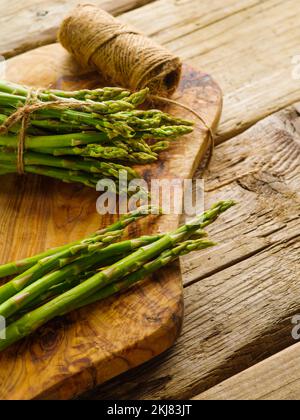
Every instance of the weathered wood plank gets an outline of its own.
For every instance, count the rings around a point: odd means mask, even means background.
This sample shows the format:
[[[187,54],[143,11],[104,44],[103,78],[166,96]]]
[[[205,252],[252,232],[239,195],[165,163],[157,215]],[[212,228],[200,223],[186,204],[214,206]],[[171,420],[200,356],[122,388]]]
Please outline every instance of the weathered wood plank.
[[[227,0],[226,8],[222,7],[219,0],[214,0],[210,2],[206,0],[200,3],[196,0],[186,0],[182,1],[166,0],[92,0],[91,2],[116,15],[124,14],[122,19],[137,26],[150,36],[160,36],[162,41],[172,40],[176,35],[180,36],[193,31],[199,28],[199,20],[205,26],[253,5],[258,4],[260,0],[245,0],[241,2],[234,0]],[[57,29],[64,15],[77,4],[79,0],[25,0],[21,3],[16,0],[3,0],[3,10],[0,19],[1,27],[0,54],[10,57],[33,48],[55,42]],[[144,7],[136,13],[124,13],[156,1],[154,5]],[[165,34],[169,34],[168,38],[164,39]]]
[[[158,0],[153,3],[136,9],[122,15],[121,19],[134,25],[166,46],[194,65],[214,75],[221,85],[225,93],[223,118],[218,133],[218,141],[232,137],[266,116],[295,102],[300,100],[299,80],[294,80],[292,76],[293,65],[291,61],[293,56],[299,53],[298,41],[300,34],[299,20],[300,12],[300,3],[293,0],[280,1],[276,0],[227,0],[225,8],[223,0],[179,0]],[[41,44],[52,42],[58,24],[66,10],[66,2],[58,2],[63,5],[60,10],[57,3],[53,1],[54,24],[50,32],[47,28],[51,13],[43,17],[43,11],[48,10],[41,6],[24,9],[24,3],[7,2],[7,18],[0,18],[2,37],[0,44],[0,51],[5,51],[8,56],[27,48]],[[108,10],[119,12],[123,10],[120,4],[132,8],[145,2],[131,0],[113,1],[97,0]],[[45,4],[50,2],[27,0],[28,3]],[[69,8],[76,2],[67,2]]]
[[[292,73],[293,69],[292,56],[300,54],[298,42],[300,34],[299,18],[300,14],[300,3],[293,0],[280,1],[276,0],[266,0],[226,1],[226,8],[223,0],[201,1],[193,0],[176,2],[161,0],[148,7],[125,14],[123,18],[138,26],[185,60],[213,75],[223,88],[224,94],[224,111],[218,134],[219,141],[232,137],[266,116],[295,102],[300,100],[300,80],[293,80]],[[151,17],[155,14],[155,22]]]
[[[300,353],[300,344],[296,344],[266,360],[214,387],[196,397],[197,400],[300,400],[300,369],[299,365]]]
[[[216,150],[216,154],[206,181],[207,195],[207,205],[218,199],[233,198],[240,203],[235,210],[225,215],[220,223],[209,229],[212,236],[222,244],[215,250],[204,254],[194,253],[192,257],[181,262],[185,280],[185,295],[186,313],[183,333],[176,346],[163,357],[95,391],[90,398],[189,398],[270,356],[294,343],[291,334],[291,316],[300,311],[300,296],[299,285],[300,263],[299,257],[300,249],[300,196],[299,192],[300,178],[300,107],[294,107],[271,116],[257,124],[243,134],[220,145]]]
[[[25,0],[21,2],[18,0],[2,0],[1,5],[0,28],[1,26],[0,55],[7,58],[13,56],[40,46],[55,42],[58,28],[64,16],[73,8],[78,4],[78,0]],[[144,5],[155,0],[93,0],[89,2],[98,5],[113,14],[118,15],[127,11]]]

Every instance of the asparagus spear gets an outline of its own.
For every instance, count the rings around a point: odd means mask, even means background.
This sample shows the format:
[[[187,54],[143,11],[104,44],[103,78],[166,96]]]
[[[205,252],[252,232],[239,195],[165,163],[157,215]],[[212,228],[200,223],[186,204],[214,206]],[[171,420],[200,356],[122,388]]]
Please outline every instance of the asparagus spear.
[[[83,239],[73,242],[67,245],[50,249],[45,252],[36,255],[32,257],[26,258],[18,261],[5,264],[0,266],[0,278],[8,277],[15,274],[19,274],[23,273],[31,267],[35,265],[38,261],[47,257],[58,253],[81,243]],[[90,236],[91,237],[98,235],[103,235],[107,233],[115,231],[124,229],[133,223],[148,215],[152,213],[154,214],[158,212],[158,209],[152,206],[145,206],[141,207],[134,211],[124,215],[116,222],[100,230]]]
[[[99,159],[99,158],[112,161],[119,161],[133,163],[147,163],[156,161],[158,159],[158,155],[149,147],[149,152],[136,152],[129,150],[129,148],[114,147],[103,146],[95,144],[90,144],[83,148],[79,147],[50,149],[38,149],[37,151],[41,153],[51,154],[55,156],[77,156],[90,157]]]
[[[156,154],[166,150],[170,147],[170,142],[168,141],[160,141],[150,146],[151,150]]]
[[[71,309],[74,310],[86,306],[104,299],[114,294],[127,289],[132,285],[152,274],[169,263],[193,251],[200,250],[215,246],[217,244],[208,240],[199,239],[197,240],[190,240],[182,242],[172,249],[164,251],[159,257],[147,263],[141,268],[135,272],[131,273],[122,280],[118,282],[110,284],[88,298],[82,301]]]
[[[144,102],[148,94],[148,88],[134,93],[118,88],[105,88],[91,91],[87,89],[71,92],[48,90],[36,92],[40,107],[35,108],[29,119],[24,144],[25,152],[35,152],[39,155],[25,154],[25,172],[48,176],[67,182],[78,182],[95,189],[101,175],[115,179],[119,177],[119,170],[127,170],[131,179],[138,178],[136,171],[127,167],[116,167],[117,162],[123,163],[128,162],[128,166],[155,162],[158,158],[158,153],[169,148],[169,141],[164,141],[165,138],[172,139],[191,132],[193,128],[193,123],[172,116],[155,109],[146,111],[134,109]],[[3,129],[0,135],[0,174],[13,173],[17,168],[17,154],[20,144],[19,134],[23,116],[22,112],[9,119],[19,108],[27,104],[29,91],[26,87],[0,81],[0,123]],[[41,155],[49,155],[53,157],[66,156],[73,157],[66,159],[51,159]],[[104,167],[104,162],[111,163],[110,167]],[[122,193],[117,186],[116,193]],[[9,132],[4,131],[5,126]]]
[[[145,278],[169,263],[177,259],[177,258],[193,251],[205,249],[217,245],[213,242],[208,240],[203,240],[203,236],[208,236],[203,231],[199,238],[182,242],[172,249],[168,250],[163,253],[156,259],[146,264],[140,269],[124,278],[121,282],[114,283],[106,287],[80,303],[81,304],[71,309],[74,310],[99,301],[111,295],[128,288],[133,284]],[[53,287],[47,292],[39,296],[21,311],[22,315],[48,301],[52,298],[61,294],[71,289],[86,280],[93,275],[93,271],[85,274],[78,278],[78,276],[70,277],[65,281]],[[116,261],[112,261],[113,264]]]
[[[156,259],[148,263],[141,269],[127,276],[121,281],[108,285],[90,297],[78,303],[64,312],[62,310],[61,316],[69,312],[102,300],[116,294],[129,289],[130,287],[169,263],[175,260],[179,257],[193,251],[207,248],[216,245],[210,241],[196,240],[183,243],[176,248],[164,252]],[[33,310],[10,324],[6,329],[6,339],[0,341],[0,352],[21,339],[29,335],[51,319],[49,313],[51,309],[51,301],[42,306]],[[61,284],[57,290],[63,291],[66,284]],[[74,284],[74,279],[71,279],[69,283]]]
[[[27,314],[11,325],[6,330],[6,339],[0,342],[0,351],[6,348],[11,344],[28,335],[45,323],[55,317],[66,313],[78,307],[93,295],[106,287],[118,282],[135,272],[141,269],[152,260],[157,258],[171,248],[175,248],[177,244],[196,233],[201,228],[211,223],[217,219],[219,215],[235,204],[233,201],[224,201],[217,204],[200,216],[171,233],[164,235],[160,239],[149,245],[143,246],[131,254],[77,286],[50,301],[41,307]],[[113,293],[116,291],[111,289]]]
[[[122,230],[114,230],[116,231],[106,233],[102,235],[97,235],[83,240],[77,244],[69,247],[55,254],[46,257],[40,260],[33,266],[23,273],[18,276],[14,279],[0,287],[0,314],[3,310],[3,316],[6,316],[4,308],[10,297],[21,291],[26,287],[51,271],[62,267],[70,263],[76,257],[93,252],[117,240],[122,236],[123,232]]]
[[[26,305],[14,315],[13,315],[6,319],[6,324],[7,326],[16,321],[22,316],[27,313],[37,308],[43,304],[49,301],[55,297],[71,289],[79,284],[83,281],[87,279],[90,275],[87,277],[85,274],[79,275],[78,274],[71,276],[60,283],[53,286],[48,290],[46,292],[42,293],[35,299]]]
[[[120,173],[122,171],[126,171],[128,180],[139,178],[139,174],[131,168],[121,165],[118,166],[111,162],[108,164],[105,162],[101,162],[94,159],[93,160],[75,159],[70,157],[66,158],[61,158],[33,152],[25,152],[23,158],[26,172],[27,166],[46,166],[54,168],[68,169],[72,171],[81,171],[91,173],[96,175],[100,174],[100,175],[112,178],[119,179]],[[3,168],[8,165],[17,165],[17,155],[8,149],[0,147],[0,164]]]
[[[125,161],[133,163],[150,163],[156,161],[158,158],[157,154],[152,152],[150,148],[150,153],[144,152],[138,151],[140,152],[130,152],[123,149],[117,148],[109,148],[101,146],[95,144],[91,144],[83,149],[78,148],[74,151],[83,156],[95,158],[99,158],[113,160],[118,160]]]
[[[52,257],[47,257],[46,261],[42,261],[17,278],[8,283],[4,291],[1,295],[0,316],[7,318],[13,315],[19,311],[24,307],[36,299],[39,295],[44,293],[52,287],[60,283],[65,279],[80,274],[96,264],[102,263],[109,256],[116,255],[120,255],[152,243],[160,239],[161,235],[154,236],[144,236],[140,238],[121,242],[97,251],[98,243],[90,254],[84,255],[73,262],[69,260],[62,264],[59,254]],[[68,256],[71,252],[62,252]],[[62,266],[58,269],[58,265]],[[50,273],[44,276],[45,273]],[[56,269],[55,271],[50,271]]]
[[[52,100],[52,97],[68,98],[82,100],[89,99],[102,102],[102,101],[111,100],[123,99],[131,95],[129,91],[116,87],[107,87],[109,88],[96,89],[94,90],[84,89],[77,91],[68,92],[54,89],[39,91],[38,98],[45,101]],[[27,87],[12,83],[5,80],[0,80],[0,91],[16,95],[27,97],[29,91]]]
[[[80,183],[84,185],[94,189],[103,181],[105,189],[115,195],[119,195],[124,194],[129,195],[130,193],[127,189],[120,189],[118,182],[114,185],[109,185],[106,181],[101,179],[103,174],[97,174],[97,172],[90,174],[81,171],[60,169],[53,167],[37,165],[25,165],[25,172],[33,174],[41,175],[57,179],[63,182],[68,183]],[[16,171],[16,166],[12,164],[5,162],[0,162],[0,169],[3,174],[12,173]],[[143,190],[141,193],[141,197],[150,198],[147,192]],[[118,181],[118,173],[114,176]],[[128,178],[130,182],[130,175]],[[133,192],[130,194],[135,194]]]
[[[27,313],[29,310],[34,309],[39,306],[53,298],[71,289],[86,280],[90,277],[95,274],[95,271],[101,271],[111,265],[115,263],[120,259],[120,255],[118,256],[114,256],[103,262],[105,265],[103,268],[101,262],[97,264],[95,268],[91,268],[88,272],[68,278],[62,282],[52,287],[46,292],[43,294],[41,294],[29,304],[24,307],[22,311],[19,312],[22,314]],[[203,241],[203,246],[201,240],[209,235],[204,231],[201,230],[191,237],[192,240],[181,243],[177,246],[182,247],[182,244],[186,244],[182,250],[180,255],[184,255],[184,248],[191,252],[195,246],[199,249],[203,249],[202,246],[206,248],[205,243],[209,243],[211,241]],[[141,274],[141,278],[147,275],[142,275],[142,269],[137,271]],[[128,253],[121,254],[123,259]],[[95,302],[91,296],[91,302]],[[166,262],[166,257],[162,260]],[[96,298],[97,294],[94,295]],[[199,246],[197,245],[199,242]]]
[[[94,112],[98,114],[108,114],[115,113],[128,110],[133,110],[135,105],[140,104],[144,102],[148,94],[148,88],[141,91],[131,95],[130,97],[121,100],[117,100],[101,102],[97,102],[89,100],[83,101],[79,101],[75,99],[69,100],[65,97],[65,101],[70,103],[70,107],[82,110],[89,113]],[[21,105],[25,105],[27,97],[8,93],[0,92],[0,104],[3,106],[8,106],[12,107],[17,108]],[[59,106],[51,103],[51,109],[56,111],[56,115],[60,114],[65,115],[71,115],[66,112],[66,109],[59,108]],[[38,109],[37,113],[41,112]],[[50,103],[48,106],[50,107]]]
[[[60,180],[67,183],[80,183],[86,186],[91,188],[95,188],[99,179],[99,177],[89,175],[83,172],[78,171],[66,170],[43,166],[36,166],[26,165],[26,172],[29,173],[46,176]],[[0,166],[3,173],[12,173],[13,168],[15,173],[16,170],[15,165],[9,164],[5,162],[3,164],[0,160]]]
[[[49,148],[71,147],[89,144],[90,143],[96,143],[109,140],[105,133],[94,133],[79,133],[58,135],[40,136],[27,136],[25,142],[25,149],[32,149],[30,150],[45,148]],[[9,135],[0,135],[0,146],[5,146],[15,148],[17,148],[18,142],[18,137],[13,135],[7,134]]]
[[[125,137],[132,137],[134,134],[134,130],[123,121],[114,121],[113,123],[103,118],[103,115],[116,113],[125,110],[133,110],[135,107],[144,102],[148,93],[148,89],[144,89],[131,95],[130,97],[123,100],[117,101],[97,102],[87,101],[85,106],[80,101],[78,104],[70,102],[68,105],[69,109],[65,107],[61,109],[58,104],[52,103],[43,108],[39,109],[34,112],[35,116],[40,115],[49,118],[56,118],[63,122],[75,122],[91,126],[98,130],[106,133],[111,138],[121,135]],[[17,95],[13,95],[6,93],[0,92],[0,106],[8,106],[16,109],[21,105],[25,104],[27,98]]]

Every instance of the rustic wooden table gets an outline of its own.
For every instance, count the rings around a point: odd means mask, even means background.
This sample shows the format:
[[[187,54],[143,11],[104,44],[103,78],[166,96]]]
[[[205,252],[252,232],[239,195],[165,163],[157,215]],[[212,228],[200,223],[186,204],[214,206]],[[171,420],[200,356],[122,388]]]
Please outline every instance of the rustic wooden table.
[[[224,94],[224,111],[217,135],[218,146],[210,169],[205,175],[208,202],[232,195],[241,203],[236,213],[224,223],[213,228],[214,236],[220,239],[223,245],[216,250],[190,256],[182,260],[186,313],[183,332],[176,345],[165,354],[143,366],[123,375],[85,395],[85,399],[123,398],[130,399],[196,398],[201,399],[300,399],[300,370],[297,358],[300,353],[300,346],[292,335],[292,316],[300,312],[300,289],[297,283],[300,272],[300,104],[300,68],[299,27],[300,3],[296,0],[155,0],[99,0],[94,2],[136,26],[179,55],[186,61],[212,74],[222,87]],[[54,41],[57,27],[63,15],[79,1],[51,0],[2,0],[0,54],[11,57],[22,52]]]

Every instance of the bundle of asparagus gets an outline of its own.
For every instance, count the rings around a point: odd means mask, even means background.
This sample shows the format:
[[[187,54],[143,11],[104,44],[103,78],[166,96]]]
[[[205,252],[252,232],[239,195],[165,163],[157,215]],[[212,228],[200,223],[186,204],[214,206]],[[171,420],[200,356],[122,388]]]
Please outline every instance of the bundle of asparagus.
[[[210,210],[172,232],[149,236],[144,236],[134,239],[120,240],[126,226],[149,213],[151,208],[141,208],[125,216],[116,223],[102,230],[83,240],[58,248],[50,250],[42,254],[20,261],[0,266],[0,277],[18,274],[15,278],[3,285],[0,289],[0,315],[7,320],[6,339],[0,341],[0,351],[22,338],[28,335],[53,318],[98,301],[127,289],[131,286],[177,258],[192,251],[206,248],[216,245],[206,238],[206,234],[203,230],[206,226],[212,223],[224,212],[235,204],[233,201],[222,201],[213,206]]]
[[[25,87],[0,80],[0,175],[17,171],[19,157],[17,152],[20,145],[20,133],[22,126],[22,113],[16,114],[16,112],[31,106],[30,116],[26,129],[26,134],[22,156],[22,168],[24,172],[45,175],[68,182],[78,182],[95,189],[98,180],[103,177],[118,180],[120,171],[127,171],[129,181],[140,176],[132,169],[133,165],[155,162],[160,152],[168,148],[172,139],[193,131],[193,123],[179,119],[158,110],[140,110],[136,108],[147,100],[149,90],[145,89],[135,93],[119,88],[107,88],[92,90],[83,90],[70,92],[55,90],[40,90],[33,92]]]

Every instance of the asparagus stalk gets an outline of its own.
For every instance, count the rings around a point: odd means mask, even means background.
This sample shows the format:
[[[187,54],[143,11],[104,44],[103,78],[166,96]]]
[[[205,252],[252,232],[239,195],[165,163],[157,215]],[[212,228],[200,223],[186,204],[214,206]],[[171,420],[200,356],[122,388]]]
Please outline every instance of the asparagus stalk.
[[[164,251],[159,257],[151,261],[135,272],[131,273],[122,280],[118,282],[110,284],[84,300],[71,309],[74,310],[86,306],[104,299],[114,294],[125,290],[134,284],[144,279],[166,265],[187,254],[193,251],[206,249],[218,244],[208,240],[198,239],[200,240],[189,240],[181,243],[172,249]]]
[[[120,148],[109,148],[101,146],[95,144],[91,144],[83,149],[78,148],[73,150],[74,152],[83,156],[95,158],[99,158],[111,160],[118,160],[125,161],[131,163],[150,163],[156,161],[158,158],[157,154],[152,152],[150,148],[150,153],[144,152],[138,151],[140,152],[130,152]]]
[[[42,166],[36,166],[26,165],[26,172],[28,173],[46,176],[57,179],[64,182],[69,183],[80,183],[86,186],[91,188],[95,188],[100,177],[93,176],[77,171],[59,169],[50,167]],[[4,174],[5,173],[11,173],[16,171],[15,165],[9,164],[5,162],[3,164],[0,160],[0,166]]]
[[[120,256],[114,256],[105,261],[106,264],[105,267],[101,267],[101,263],[97,263],[97,270],[95,268],[78,276],[71,277],[56,285],[52,287],[48,291],[43,294],[41,294],[29,304],[24,307],[20,313],[23,314],[28,312],[29,310],[34,309],[49,300],[71,289],[86,280],[90,277],[95,274],[95,271],[100,271],[117,262],[120,258]],[[207,236],[207,232],[199,230],[194,236],[193,234],[192,240],[183,242],[177,246],[182,249],[180,255],[184,255],[184,249],[186,249],[189,253],[193,250],[207,248],[209,243],[214,244],[209,241],[201,241]],[[97,294],[88,299],[91,303],[101,299],[97,299]],[[140,273],[140,277],[141,279],[148,274],[142,274],[142,268],[136,273]],[[121,258],[123,258],[129,254],[124,253]],[[166,257],[161,260],[166,261]],[[182,248],[183,243],[184,245],[183,250]],[[146,263],[145,267],[148,265]],[[173,254],[173,248],[172,251]]]
[[[64,98],[66,102],[70,102],[70,108],[73,107],[88,112],[94,112],[98,114],[108,114],[120,112],[122,111],[133,110],[135,105],[138,105],[144,102],[147,96],[149,91],[148,89],[145,89],[133,94],[127,98],[120,100],[111,100],[103,102],[98,102],[89,100],[83,101],[79,101],[76,99],[72,99]],[[25,105],[26,101],[26,97],[14,94],[6,93],[0,91],[0,104],[3,106],[8,106],[12,107],[17,108],[21,105]],[[66,110],[61,108],[57,105],[51,103],[51,109],[59,113],[61,112],[64,116],[69,114],[65,114]],[[48,101],[55,98],[52,96],[50,100],[49,95],[46,95]],[[50,109],[50,103],[49,106]]]
[[[168,149],[170,146],[170,142],[168,141],[160,141],[150,146],[151,150],[155,153],[157,154]]]
[[[12,323],[16,321],[22,316],[27,313],[37,308],[43,304],[49,301],[55,297],[66,292],[79,284],[83,281],[87,279],[90,275],[88,277],[84,274],[80,275],[77,274],[69,277],[62,282],[51,287],[46,292],[42,293],[35,299],[26,305],[15,314],[6,319],[6,325],[10,325]]]
[[[92,252],[75,260],[74,262],[66,260],[62,265],[62,260],[58,254],[40,262],[19,277],[8,283],[4,293],[1,295],[0,316],[8,318],[21,310],[37,298],[39,295],[44,293],[52,287],[60,283],[65,279],[82,273],[96,264],[102,263],[108,256],[117,255],[121,255],[157,241],[161,235],[154,236],[146,236],[136,239],[121,242],[109,247],[97,251],[98,244],[94,247]],[[65,251],[66,257],[71,253]],[[6,296],[5,302],[1,299]],[[42,276],[46,273],[50,273],[44,276]],[[11,298],[7,298],[10,294]],[[58,266],[61,266],[58,270]]]
[[[0,278],[4,278],[10,276],[23,273],[30,268],[36,264],[40,260],[70,248],[71,247],[80,244],[83,240],[81,240],[73,242],[67,245],[50,249],[45,252],[35,255],[35,256],[6,264],[0,266]],[[152,206],[145,206],[140,208],[123,216],[117,221],[109,226],[98,231],[90,236],[91,237],[98,235],[103,235],[107,233],[124,229],[133,223],[143,218],[149,214],[158,212],[158,209]],[[1,293],[1,287],[0,289],[0,295]]]
[[[203,237],[207,236],[206,232],[202,232],[197,238],[180,243],[176,248],[166,251],[158,258],[146,264],[139,270],[126,277],[121,281],[108,286],[93,295],[84,301],[81,302],[79,306],[72,308],[77,309],[83,307],[101,300],[111,295],[128,288],[133,284],[145,278],[164,266],[182,256],[193,251],[205,249],[217,244],[208,240],[203,240]],[[50,290],[40,295],[29,304],[24,307],[20,314],[22,315],[33,309],[35,309],[47,301],[71,289],[86,280],[95,273],[92,271],[83,274],[79,277],[75,276],[69,278],[63,282],[50,288]],[[110,260],[111,265],[117,261],[116,257]],[[18,319],[16,315],[15,320]]]
[[[134,93],[118,88],[105,88],[91,91],[87,89],[71,92],[55,90],[46,90],[35,92],[40,104],[30,116],[24,142],[25,172],[47,176],[67,182],[78,182],[94,189],[101,176],[119,179],[120,170],[127,170],[130,180],[138,177],[136,172],[129,168],[136,164],[152,163],[158,159],[158,154],[169,147],[169,140],[191,132],[193,128],[193,123],[177,118],[155,109],[146,111],[134,109],[146,100],[149,91],[147,88]],[[19,134],[23,116],[22,112],[9,119],[19,108],[27,104],[29,91],[26,87],[6,82],[0,80],[0,124],[9,131],[2,130],[0,137],[0,175],[14,172],[17,168],[17,154],[20,144]],[[66,159],[53,159],[61,156],[70,156]],[[117,185],[116,192],[123,193]],[[104,166],[106,162],[110,167]]]
[[[59,90],[49,90],[39,91],[38,98],[45,101],[52,100],[52,97],[67,98],[82,100],[89,99],[102,102],[102,101],[123,99],[131,95],[129,91],[116,87],[109,88],[105,88],[92,90],[85,89],[77,91],[68,92]],[[12,83],[5,80],[0,80],[0,91],[14,95],[18,95],[22,96],[27,97],[29,90],[24,86]]]
[[[127,276],[122,280],[116,283],[110,284],[88,298],[78,303],[61,314],[64,315],[69,312],[102,300],[116,294],[124,291],[143,279],[181,256],[193,251],[207,248],[216,245],[210,241],[197,240],[195,241],[188,241],[171,250],[166,251],[158,258],[148,263],[141,269]],[[0,352],[21,339],[29,335],[44,324],[49,320],[49,306],[51,309],[51,300],[39,308],[34,309],[8,325],[6,329],[6,339],[0,341]],[[56,292],[62,292],[68,287],[79,282],[72,277],[69,281],[57,286]]]
[[[27,136],[25,142],[25,150],[30,149],[30,150],[46,148],[50,148],[71,147],[106,141],[109,139],[105,133],[94,133],[79,133],[58,135],[40,136]],[[13,148],[17,148],[18,144],[18,136],[7,134],[9,135],[0,135],[0,146],[5,146]]]
[[[52,300],[41,307],[27,314],[11,325],[6,330],[6,339],[0,342],[0,351],[6,348],[11,344],[28,335],[53,318],[57,316],[62,315],[79,306],[93,295],[107,287],[120,281],[135,272],[141,269],[151,261],[156,259],[170,249],[175,248],[177,244],[185,240],[193,235],[201,228],[213,222],[225,211],[235,204],[233,201],[224,201],[217,204],[200,216],[176,230],[168,234],[164,235],[159,239],[151,244],[146,246],[142,246],[136,251],[82,283]],[[115,288],[112,288],[111,293],[115,293]],[[68,266],[61,270],[66,270]],[[24,298],[29,295],[24,294]]]
[[[38,149],[38,151],[42,153],[51,154],[55,156],[75,156],[90,157],[99,159],[99,158],[112,161],[119,161],[133,163],[148,163],[156,161],[158,159],[158,155],[150,148],[150,153],[140,152],[134,152],[124,148],[116,147],[111,147],[103,146],[95,144],[90,144],[83,148],[77,147],[70,148],[44,149]]]
[[[133,94],[128,99],[117,101],[97,102],[87,101],[85,105],[78,101],[78,104],[70,102],[68,105],[69,109],[65,107],[61,108],[53,102],[50,106],[39,109],[34,112],[35,116],[41,115],[47,118],[56,118],[63,122],[76,122],[94,127],[94,129],[104,132],[111,138],[121,135],[125,137],[132,137],[134,134],[134,130],[123,121],[114,121],[113,123],[103,117],[103,115],[116,113],[125,110],[133,110],[135,107],[144,102],[148,93],[148,88]],[[8,106],[16,109],[21,105],[25,105],[26,98],[18,95],[13,95],[6,93],[0,92],[0,106]]]
[[[81,171],[98,175],[98,174],[112,178],[119,179],[120,173],[122,171],[127,171],[127,178],[130,180],[138,178],[140,176],[133,169],[122,165],[116,165],[112,162],[108,164],[105,162],[101,162],[94,159],[93,160],[75,159],[70,157],[66,158],[62,158],[51,156],[45,154],[32,152],[25,152],[23,159],[25,166],[25,172],[28,166],[46,166],[54,168],[68,169],[72,171]],[[10,149],[0,147],[0,163],[2,168],[8,165],[17,165],[17,155],[9,150]]]
[[[102,181],[102,174],[90,174],[79,171],[73,170],[68,170],[38,165],[35,166],[31,165],[26,165],[25,168],[25,172],[33,174],[41,175],[57,179],[63,182],[68,183],[80,183],[88,187],[95,189]],[[130,193],[127,189],[120,189],[118,183],[114,185],[109,185],[104,179],[104,186],[107,191],[115,195],[127,194],[133,194],[134,192]],[[15,165],[0,161],[1,173],[3,174],[12,173],[16,171],[16,167]],[[147,192],[143,190],[140,195],[141,197],[150,198]],[[114,178],[118,179],[118,174],[116,174]]]
[[[5,316],[5,305],[9,302],[9,298],[21,291],[26,287],[51,271],[62,267],[69,264],[76,257],[93,252],[117,240],[122,236],[123,232],[122,230],[114,230],[116,231],[106,233],[102,235],[97,235],[83,240],[77,244],[69,247],[57,253],[39,260],[36,264],[23,273],[18,276],[14,279],[0,287],[0,314],[3,310],[3,316]]]
[[[63,301],[67,308],[74,303],[75,305],[80,295],[80,300],[91,295],[107,285],[117,281],[121,278],[137,270],[150,260],[154,258],[167,249],[182,241],[196,232],[214,221],[225,211],[234,205],[235,203],[231,201],[222,201],[213,207],[202,215],[171,233],[164,235],[161,239],[146,247],[142,247],[132,254],[119,261],[100,273],[92,277],[83,284],[73,289],[68,295],[68,291],[64,296],[65,298]],[[62,300],[58,297],[53,306],[58,312],[62,304]]]

